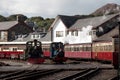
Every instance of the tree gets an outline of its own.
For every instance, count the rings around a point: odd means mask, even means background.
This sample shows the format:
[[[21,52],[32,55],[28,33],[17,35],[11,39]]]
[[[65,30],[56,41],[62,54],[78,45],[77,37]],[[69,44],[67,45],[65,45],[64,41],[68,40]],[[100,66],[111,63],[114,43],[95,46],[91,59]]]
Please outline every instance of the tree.
[[[39,21],[43,21],[44,19],[44,18],[39,16],[37,17],[32,17],[28,19],[28,21],[39,22]]]
[[[14,21],[16,20],[25,21],[27,18],[28,17],[22,14],[13,14],[15,15],[11,15],[7,18],[9,22],[10,21]]]
[[[4,16],[0,15],[0,22],[4,21],[8,21],[7,20]]]
[[[39,28],[43,29],[43,28],[47,30],[48,30],[48,29],[53,22],[54,20],[54,18],[48,18],[44,19],[43,17],[39,16],[35,17],[32,17],[26,20],[29,21],[35,22],[38,27]]]

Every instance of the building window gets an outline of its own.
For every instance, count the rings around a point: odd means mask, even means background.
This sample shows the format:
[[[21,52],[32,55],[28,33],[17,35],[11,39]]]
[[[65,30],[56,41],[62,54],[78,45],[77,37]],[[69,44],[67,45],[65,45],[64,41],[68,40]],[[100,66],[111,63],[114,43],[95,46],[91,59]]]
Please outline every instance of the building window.
[[[34,40],[35,36],[35,35],[32,35]]]
[[[35,34],[31,35],[31,39],[40,39],[40,35],[36,35]]]
[[[37,35],[37,38],[40,38],[40,35]]]
[[[66,34],[69,35],[69,31],[68,30]]]
[[[75,31],[75,36],[78,36],[78,31]]]
[[[71,31],[71,35],[74,36],[74,31]]]
[[[0,34],[0,39],[2,40],[6,40],[7,38],[7,33],[5,31],[1,31]]]
[[[93,30],[89,32],[89,35],[96,35],[96,30]]]
[[[56,31],[56,37],[63,37],[63,31]]]

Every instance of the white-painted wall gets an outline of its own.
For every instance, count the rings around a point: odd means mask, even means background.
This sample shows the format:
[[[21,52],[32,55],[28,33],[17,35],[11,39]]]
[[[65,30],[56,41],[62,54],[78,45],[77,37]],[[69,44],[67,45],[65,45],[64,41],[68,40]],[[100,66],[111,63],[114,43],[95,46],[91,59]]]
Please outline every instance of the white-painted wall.
[[[85,34],[83,36],[83,32],[82,34],[80,30],[78,33],[78,36],[74,36],[68,35],[67,36],[65,40],[65,42],[71,44],[84,43],[91,43],[92,42],[92,38],[91,35]]]
[[[55,24],[53,28],[53,35],[52,33],[53,37],[53,42],[63,42],[64,43],[65,42],[66,32],[66,28],[62,21],[59,19]],[[56,31],[63,31],[63,37],[56,37]]]
[[[74,44],[85,43],[92,43],[92,35],[89,34],[90,30],[91,32],[92,26],[88,25],[87,27],[83,27],[82,30],[78,30],[78,36],[72,36],[70,31],[69,33],[70,34],[66,36],[65,42],[70,44]]]
[[[92,43],[92,37],[93,36],[89,35],[90,30],[91,31],[92,27],[93,26],[89,25],[85,27],[82,28],[82,30],[78,30],[78,36],[72,36],[70,31],[68,35],[66,35],[67,31],[66,27],[65,26],[61,20],[60,19],[54,24],[53,31],[53,35],[52,33],[53,37],[53,42],[60,42],[72,44],[86,43]],[[63,31],[63,37],[56,37],[56,31]]]

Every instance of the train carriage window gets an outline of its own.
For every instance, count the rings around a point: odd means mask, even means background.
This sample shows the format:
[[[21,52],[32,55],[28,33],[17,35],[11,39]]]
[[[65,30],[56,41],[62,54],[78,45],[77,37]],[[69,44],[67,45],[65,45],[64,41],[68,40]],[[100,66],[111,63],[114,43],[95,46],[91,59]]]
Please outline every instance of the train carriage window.
[[[79,47],[81,48],[81,51],[83,51],[83,46]]]
[[[102,51],[106,51],[104,49],[104,46],[102,46]]]
[[[74,51],[77,51],[77,47],[74,47]]]
[[[100,45],[98,51],[102,51],[102,47]]]
[[[82,51],[82,45],[80,45],[79,50],[80,51]]]
[[[88,51],[88,46],[86,46],[86,51]]]
[[[66,51],[71,51],[71,46],[67,47],[66,46]]]
[[[77,46],[73,47],[74,50],[72,51],[79,51],[79,47]]]
[[[18,50],[24,50],[24,49],[20,47],[18,48],[16,49]]]
[[[96,50],[97,52],[100,51],[100,46],[96,46],[97,49]]]
[[[83,51],[83,45],[80,46],[80,51]]]
[[[74,47],[72,45],[71,50],[72,51],[74,51]]]
[[[84,49],[84,51],[87,51],[87,46],[85,46]]]
[[[93,48],[92,46],[93,51],[97,51],[97,46],[93,45]]]
[[[104,51],[104,46],[101,46],[101,51],[105,52]]]
[[[65,51],[68,51],[68,47],[66,45],[65,47]]]
[[[100,46],[96,46],[97,48],[97,52],[101,51],[100,50]]]
[[[110,51],[114,50],[113,49],[112,45],[108,45],[108,50]]]
[[[102,46],[99,46],[100,50],[99,48],[99,51],[103,51],[103,50]]]
[[[83,51],[86,51],[86,46],[83,46]]]
[[[65,51],[69,51],[69,47],[65,46]]]
[[[68,47],[65,46],[65,51],[68,51]]]
[[[87,51],[91,51],[91,46],[88,46],[87,49]]]
[[[69,48],[69,51],[72,51],[71,45]]]
[[[77,46],[76,51],[79,51],[79,47],[78,48]]]
[[[73,51],[76,51],[76,49],[77,48],[73,47]]]
[[[71,50],[70,47],[67,47],[67,51],[70,51]]]
[[[13,48],[13,51],[17,51],[17,48]]]
[[[107,46],[106,44],[104,47],[105,52],[106,51],[108,51]]]
[[[3,48],[3,51],[9,50],[9,48]]]
[[[83,51],[85,51],[85,46],[83,46]]]
[[[93,49],[93,51],[97,52],[98,51],[98,47],[96,46],[94,46]]]

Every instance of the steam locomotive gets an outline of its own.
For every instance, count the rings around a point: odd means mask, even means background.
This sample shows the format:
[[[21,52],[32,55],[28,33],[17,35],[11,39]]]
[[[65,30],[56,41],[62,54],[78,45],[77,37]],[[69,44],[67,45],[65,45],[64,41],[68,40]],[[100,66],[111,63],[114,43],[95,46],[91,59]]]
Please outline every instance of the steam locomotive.
[[[63,43],[59,42],[54,42],[50,44],[50,57],[52,60],[53,61],[57,63],[62,63],[66,61],[68,59],[64,57],[64,47]]]
[[[26,44],[25,55],[25,60],[26,58],[28,62],[35,64],[43,63],[45,61],[44,58],[42,49],[41,44],[41,42],[36,40],[32,41],[28,41]]]
[[[33,41],[29,41],[26,43],[25,58],[28,62],[35,64],[44,63],[45,59],[42,48],[42,45],[40,41],[35,40]],[[59,42],[53,42],[55,43],[51,43],[50,45],[50,49],[49,53],[50,51],[50,56],[49,57],[53,62],[58,63],[62,63],[66,61],[68,59],[64,57],[64,47],[63,43]]]

